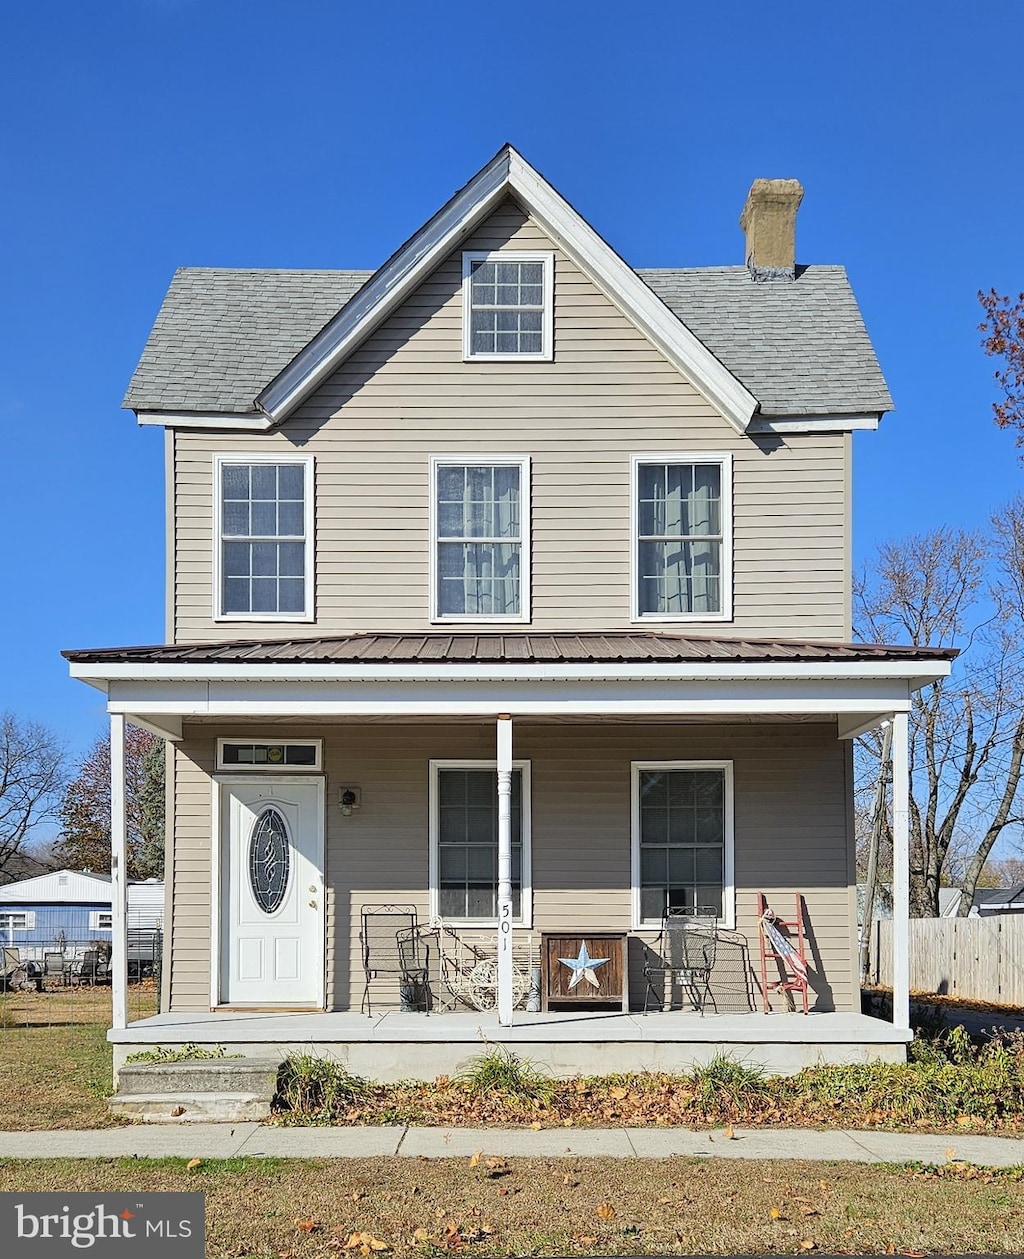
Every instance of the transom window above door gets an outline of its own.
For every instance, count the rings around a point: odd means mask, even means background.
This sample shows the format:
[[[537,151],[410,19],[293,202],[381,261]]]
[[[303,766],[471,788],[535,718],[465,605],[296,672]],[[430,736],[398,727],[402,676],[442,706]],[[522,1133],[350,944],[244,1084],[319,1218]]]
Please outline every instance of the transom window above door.
[[[633,619],[672,621],[728,620],[731,616],[732,523],[731,502],[731,460],[727,454],[689,457],[639,456],[633,459],[634,538],[633,545]]]
[[[217,455],[215,462],[215,620],[312,621],[313,520],[312,516],[313,456],[279,457]]]
[[[463,255],[464,358],[469,359],[525,360],[550,360],[552,356],[552,307],[554,254],[507,250],[493,253],[468,252]]]
[[[529,459],[523,458],[481,462],[437,457],[432,460],[432,562],[431,619],[436,620],[491,621],[498,620],[528,621],[529,617]]]

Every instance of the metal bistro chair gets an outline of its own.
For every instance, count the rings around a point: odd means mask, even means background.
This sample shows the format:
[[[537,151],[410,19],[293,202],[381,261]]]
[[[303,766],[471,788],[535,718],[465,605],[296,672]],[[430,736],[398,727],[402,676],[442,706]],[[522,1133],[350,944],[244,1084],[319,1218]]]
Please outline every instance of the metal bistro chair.
[[[411,905],[364,905],[361,911],[360,940],[365,979],[361,1010],[371,1016],[370,983],[379,977],[393,975],[398,979],[400,1006],[404,1009],[426,1008],[429,1003],[429,947],[418,925],[416,908]]]
[[[662,1010],[671,1005],[672,985],[677,982],[702,1017],[708,998],[717,1014],[717,1005],[710,986],[710,976],[715,964],[718,937],[717,912],[712,908],[670,908],[663,915],[661,931],[645,961],[643,974],[646,982],[644,1009],[646,1015],[652,996]],[[662,982],[662,993],[659,998],[654,982],[659,976]]]

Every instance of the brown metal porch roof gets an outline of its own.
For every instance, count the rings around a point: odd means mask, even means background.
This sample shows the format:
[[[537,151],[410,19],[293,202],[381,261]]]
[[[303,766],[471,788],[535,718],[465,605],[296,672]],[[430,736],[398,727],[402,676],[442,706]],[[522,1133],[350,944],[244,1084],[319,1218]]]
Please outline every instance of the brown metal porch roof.
[[[812,662],[867,663],[953,660],[958,649],[759,638],[698,637],[658,632],[592,632],[576,633],[488,632],[484,633],[433,631],[425,633],[358,633],[334,636],[65,650],[62,655],[74,664],[236,664],[425,663],[624,663],[700,661],[730,663]]]

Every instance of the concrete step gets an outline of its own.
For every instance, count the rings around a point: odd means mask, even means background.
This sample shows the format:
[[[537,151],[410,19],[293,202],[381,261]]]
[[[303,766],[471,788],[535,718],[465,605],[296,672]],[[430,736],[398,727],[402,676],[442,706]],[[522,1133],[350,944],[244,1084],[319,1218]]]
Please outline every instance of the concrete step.
[[[226,1058],[222,1059],[193,1059],[170,1063],[127,1063],[118,1072],[118,1096],[176,1093],[187,1094],[218,1093],[254,1094],[266,1097],[268,1106],[276,1090],[280,1060],[273,1058]]]
[[[131,1063],[123,1065],[118,1073],[118,1093],[108,1100],[108,1109],[113,1113],[149,1122],[185,1123],[192,1122],[236,1122],[266,1119],[276,1090],[280,1061],[272,1058],[240,1058],[236,1059],[193,1059],[170,1063]]]
[[[270,1098],[264,1094],[219,1092],[204,1092],[198,1093],[177,1092],[167,1093],[116,1095],[109,1099],[108,1108],[112,1113],[149,1123],[165,1123],[184,1124],[198,1122],[217,1122],[228,1123],[266,1120],[270,1110]]]

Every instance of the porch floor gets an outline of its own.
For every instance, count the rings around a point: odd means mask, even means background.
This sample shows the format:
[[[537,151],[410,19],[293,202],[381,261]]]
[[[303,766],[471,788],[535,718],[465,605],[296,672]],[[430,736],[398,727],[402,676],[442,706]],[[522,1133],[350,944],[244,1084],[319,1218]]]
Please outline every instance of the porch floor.
[[[413,1078],[427,1079],[459,1071],[488,1044],[506,1044],[558,1077],[635,1070],[681,1070],[723,1051],[782,1074],[821,1062],[905,1061],[905,1047],[913,1034],[872,1017],[850,1012],[795,1014],[667,1012],[663,1013],[579,1012],[517,1013],[512,1027],[499,1027],[496,1014],[469,1011],[432,1015],[386,1011],[367,1016],[348,1011],[307,1013],[241,1012],[162,1013],[107,1033],[114,1048],[115,1072],[129,1054],[157,1045],[223,1045],[225,1052],[254,1057],[303,1052],[339,1059],[358,1075],[385,1082]]]

